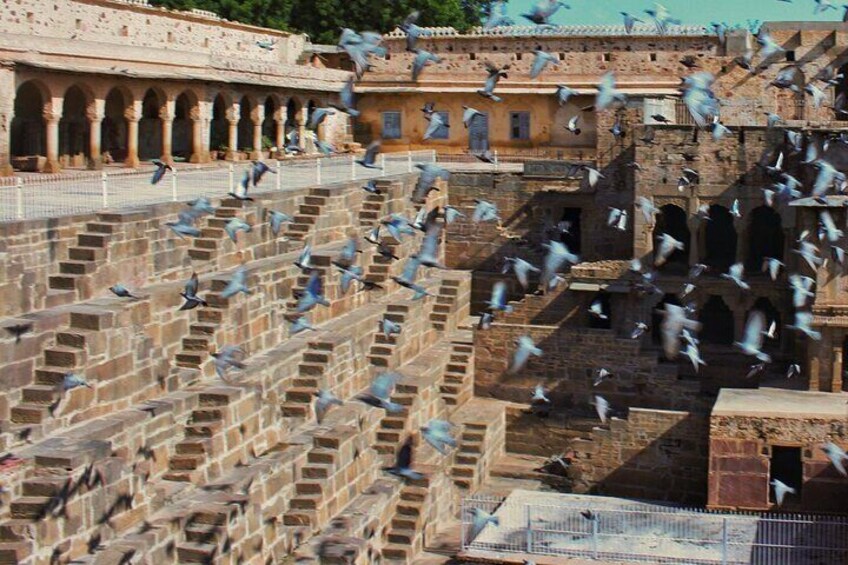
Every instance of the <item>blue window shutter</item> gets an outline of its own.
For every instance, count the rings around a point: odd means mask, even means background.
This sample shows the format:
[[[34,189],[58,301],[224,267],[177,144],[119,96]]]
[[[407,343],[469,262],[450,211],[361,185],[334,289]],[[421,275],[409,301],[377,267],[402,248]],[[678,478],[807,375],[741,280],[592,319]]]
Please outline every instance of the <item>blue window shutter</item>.
[[[521,112],[519,115],[519,129],[520,133],[519,138],[523,140],[530,140],[530,112]]]
[[[383,112],[382,116],[383,120],[382,129],[382,137],[385,139],[398,139],[402,137],[401,132],[401,113],[392,111],[393,112]]]

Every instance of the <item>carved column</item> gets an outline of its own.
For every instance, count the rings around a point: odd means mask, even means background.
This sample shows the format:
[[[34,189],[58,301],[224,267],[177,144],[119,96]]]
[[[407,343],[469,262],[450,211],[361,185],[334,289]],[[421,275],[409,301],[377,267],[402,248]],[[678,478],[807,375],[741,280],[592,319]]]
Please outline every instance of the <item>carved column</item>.
[[[139,128],[139,121],[141,114],[141,102],[136,103],[125,112],[125,118],[127,121],[127,156],[124,165],[129,168],[137,168],[139,165],[138,148]]]
[[[102,166],[102,150],[101,146],[102,128],[102,123],[105,117],[105,100],[95,100],[87,110],[87,116],[89,128],[89,166],[93,169],[100,169]]]
[[[58,173],[61,169],[58,159],[59,143],[59,123],[61,119],[61,113],[46,111],[44,117],[46,124],[46,157],[47,161],[44,170],[47,173]]]
[[[167,100],[159,115],[161,121],[162,135],[162,153],[161,160],[169,164],[173,164],[173,124],[175,115],[174,106],[175,104],[173,100]]]
[[[252,117],[253,131],[253,150],[250,156],[251,159],[256,160],[262,159],[263,154],[262,149],[262,127],[264,119],[264,106],[260,104],[255,109]]]
[[[11,128],[14,111],[14,105],[16,93],[15,69],[4,67],[0,69],[0,176],[8,176],[14,173],[11,163]]]
[[[306,127],[308,120],[308,109],[305,105],[301,110],[298,122],[298,129],[300,144],[306,153],[311,153],[315,151],[313,139]]]
[[[201,163],[209,161],[209,139],[208,135],[204,135],[204,119],[200,106],[196,106],[190,110],[189,116],[192,122],[192,152],[190,158],[190,163]]]
[[[276,136],[275,143],[279,151],[282,151],[286,144],[285,137],[285,124],[288,118],[288,112],[287,107],[284,106],[279,108],[274,118],[276,123]]]
[[[831,336],[832,367],[831,385],[830,392],[841,392],[843,385],[843,362],[844,364],[842,343],[841,339],[833,339],[838,336]]]

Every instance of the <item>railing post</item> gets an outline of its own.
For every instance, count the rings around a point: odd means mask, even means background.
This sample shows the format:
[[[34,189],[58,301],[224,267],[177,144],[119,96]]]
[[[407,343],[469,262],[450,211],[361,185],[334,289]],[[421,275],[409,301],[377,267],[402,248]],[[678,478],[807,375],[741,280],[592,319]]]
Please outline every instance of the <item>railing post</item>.
[[[598,516],[596,515],[591,519],[592,529],[592,547],[593,559],[598,559],[598,543],[599,527],[599,523]]]
[[[351,180],[356,180],[356,166],[355,155],[351,154],[350,162],[351,168]]]
[[[23,189],[23,177],[16,177],[16,215],[18,219],[24,219]]]
[[[276,177],[275,181],[276,185],[276,190],[278,191],[282,190],[282,179],[281,168],[282,170],[281,162],[278,158],[276,161]]]
[[[466,539],[466,512],[467,508],[466,504],[467,500],[464,496],[461,501],[460,515],[461,541],[460,546],[462,550],[465,550],[467,546]]]
[[[495,171],[499,171],[498,151],[494,149],[493,153],[494,167]]]
[[[316,158],[316,184],[320,185],[321,183],[322,185],[322,165],[321,163],[322,159],[320,158]]]
[[[232,191],[234,187],[234,165],[233,163],[229,163],[228,168],[228,191]]]
[[[407,154],[407,168],[409,173],[413,172],[412,157],[412,151],[408,151]]]
[[[108,200],[108,177],[105,171],[101,173],[101,181],[102,203],[102,208],[107,209],[109,205]]]
[[[722,565],[727,565],[728,551],[728,539],[727,518],[723,518],[722,523],[722,556],[721,561]]]
[[[531,504],[525,504],[525,518],[526,528],[525,532],[526,538],[526,551],[528,554],[532,553],[532,529],[531,508]]]
[[[175,203],[178,199],[178,188],[177,171],[175,167],[171,172],[172,199]]]
[[[381,176],[386,176],[386,163],[385,154],[381,153],[380,155],[381,159]]]

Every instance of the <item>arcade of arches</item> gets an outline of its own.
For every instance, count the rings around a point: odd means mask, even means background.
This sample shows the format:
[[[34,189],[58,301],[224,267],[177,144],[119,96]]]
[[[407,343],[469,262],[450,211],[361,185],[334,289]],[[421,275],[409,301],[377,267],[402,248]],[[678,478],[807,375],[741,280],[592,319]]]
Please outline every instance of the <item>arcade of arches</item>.
[[[26,171],[56,172],[64,168],[96,168],[103,163],[119,162],[134,168],[142,161],[158,159],[168,162],[182,161],[196,163],[208,162],[216,157],[234,160],[241,158],[257,159],[274,147],[283,148],[286,144],[286,135],[295,129],[299,134],[300,145],[308,152],[314,151],[313,139],[305,131],[310,109],[329,104],[329,99],[301,93],[235,92],[232,86],[161,84],[137,84],[127,81],[118,84],[96,77],[79,80],[75,77],[45,74],[16,76],[15,95],[7,111],[10,126],[0,131],[0,137],[8,133],[8,139],[0,139],[0,161],[6,174],[13,168]],[[319,140],[324,138],[323,126],[318,133]]]

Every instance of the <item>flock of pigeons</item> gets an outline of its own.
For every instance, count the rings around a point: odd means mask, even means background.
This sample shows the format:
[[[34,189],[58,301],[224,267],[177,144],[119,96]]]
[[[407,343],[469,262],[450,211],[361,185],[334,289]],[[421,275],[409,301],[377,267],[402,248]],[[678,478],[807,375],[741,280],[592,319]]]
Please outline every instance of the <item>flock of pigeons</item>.
[[[426,202],[438,179],[448,179],[449,172],[435,164],[417,164],[420,174],[411,200],[420,207],[414,220],[395,213],[383,220],[364,237],[383,256],[397,261],[391,246],[380,235],[385,229],[395,242],[423,233],[419,251],[408,259],[400,276],[392,276],[393,282],[412,291],[414,300],[428,295],[427,290],[415,281],[420,267],[441,269],[438,250],[443,228],[464,214],[450,205],[427,210]],[[794,154],[806,150],[805,163],[819,169],[811,194],[818,202],[827,203],[827,192],[848,189],[848,179],[823,157],[831,146],[848,145],[846,137],[810,136],[786,129],[786,150]],[[541,292],[555,289],[564,280],[560,273],[581,260],[565,244],[551,239],[544,245],[547,253],[540,268],[519,257],[506,258],[503,274],[513,271],[520,285],[527,291],[531,274],[537,275]],[[681,97],[698,127],[710,131],[716,141],[730,131],[720,121],[720,102],[711,89],[715,77],[703,70],[681,79]],[[673,360],[682,350],[696,369],[703,364],[698,348],[699,323],[691,318],[694,308],[666,303],[661,328],[664,355]],[[305,314],[317,306],[329,306],[319,271],[311,266],[311,247],[307,243],[295,264],[309,279],[303,291],[296,293],[296,314],[289,322],[291,335],[314,329]],[[386,55],[380,34],[343,29],[339,44],[355,64],[357,81],[371,68],[370,57]],[[764,338],[775,338],[775,323],[766,328],[766,315],[756,310],[749,317],[743,338],[734,345],[757,361],[750,376],[763,369],[772,359],[762,350]],[[831,68],[823,69],[810,84],[800,86],[797,66],[781,70],[771,85],[811,95],[817,107],[825,102],[825,90],[844,78]],[[362,266],[355,265],[360,243],[356,237],[349,239],[333,264],[340,274],[340,291],[345,294],[356,281],[364,291],[382,287],[366,278]],[[774,164],[763,167],[775,184],[763,190],[766,203],[771,206],[801,197],[802,183],[783,168],[784,155],[782,151]],[[788,276],[796,312],[793,328],[816,340],[821,336],[811,328],[812,313],[802,310],[813,296],[814,279],[794,272]],[[336,149],[316,136],[319,125],[337,110],[356,118],[353,76],[339,95],[340,104],[312,111],[308,126],[320,151],[331,154]],[[430,33],[416,24],[421,14],[414,12],[399,26],[406,34],[407,49],[415,54],[411,68],[414,82],[428,65],[440,63],[439,57],[416,46],[418,39]],[[390,398],[400,374],[389,371],[376,376],[368,391],[355,398],[392,414],[403,409]],[[200,236],[197,220],[216,211],[208,199],[201,197],[191,202],[168,227],[180,238]],[[444,420],[433,420],[421,429],[421,436],[444,456],[457,443],[451,434],[454,425]],[[228,196],[243,201],[253,201],[248,189],[258,186],[266,174],[276,172],[258,160],[250,165]],[[511,313],[506,281],[494,283],[487,311],[480,316],[479,329],[486,331],[499,313]],[[843,265],[846,251],[836,244],[843,236],[826,208],[821,208],[818,242],[830,245],[835,260]],[[607,73],[599,83],[593,111],[613,110],[627,100],[615,87],[615,74]],[[245,352],[237,346],[225,346],[213,354],[217,373],[224,380],[231,369],[245,369]],[[737,59],[737,64],[758,73],[774,55],[784,51],[763,30],[758,35],[761,63],[753,65],[754,52]],[[531,357],[542,356],[542,350],[527,335],[518,337],[508,372],[520,372]],[[411,481],[423,476],[412,469],[412,438],[408,437],[398,453],[396,463],[385,470]],[[811,233],[805,232],[798,238],[796,251],[814,272],[824,261]],[[661,293],[655,283],[657,274],[634,258],[630,269],[636,276],[635,290],[644,294]],[[541,0],[524,17],[539,26],[549,26],[549,20],[560,7],[569,7],[559,0]],[[509,68],[486,64],[487,77],[478,95],[497,103],[496,87]],[[653,265],[659,267],[685,245],[668,234],[660,234]],[[227,298],[250,293],[245,266],[237,266],[221,296]],[[199,294],[198,276],[194,273],[184,286],[182,311],[209,305]],[[478,199],[471,218],[472,222],[501,222],[496,204]],[[319,422],[332,407],[344,402],[327,389],[316,392],[315,409]],[[431,139],[440,128],[449,128],[431,103],[422,108],[429,123],[424,139]],[[552,55],[537,49],[530,73],[533,78],[560,62]],[[498,525],[498,518],[476,507],[472,512],[472,539],[488,524]],[[822,448],[841,475],[847,475],[844,464],[848,454],[830,442]],[[670,24],[680,24],[659,4],[655,10],[646,10],[661,34]],[[268,210],[266,218],[273,237],[278,237],[283,226],[294,218],[283,212]],[[241,218],[232,218],[224,229],[234,243],[242,232],[249,233],[255,228]],[[376,158],[381,146],[378,140],[369,145],[363,157],[355,162],[366,169],[379,169]],[[505,15],[505,2],[495,2],[486,27],[513,25]],[[544,416],[552,404],[540,384],[531,396],[531,407]],[[627,229],[628,211],[612,208],[607,224],[618,231]],[[659,212],[649,197],[640,197],[636,205],[650,225]],[[742,264],[735,264],[722,276],[748,291]],[[609,401],[596,394],[592,402],[601,421],[606,422],[611,410]],[[680,296],[688,295],[707,266],[694,265]],[[64,376],[63,390],[90,385],[82,375],[71,372]],[[379,328],[386,337],[402,333],[401,325],[384,317]],[[684,168],[677,187],[682,190],[696,182],[698,171]],[[794,489],[776,479],[772,481],[778,504]],[[770,257],[763,268],[776,281],[784,264]],[[466,105],[462,121],[467,129],[483,114]],[[156,160],[152,184],[160,182],[171,166]],[[594,187],[604,176],[599,170],[583,166],[588,183]],[[302,152],[296,130],[288,135],[287,153]],[[121,283],[110,288],[117,297],[134,299],[138,297]],[[598,299],[589,306],[590,316],[607,319],[603,304]],[[577,91],[559,85],[556,96],[561,106]],[[647,323],[637,322],[629,337],[639,339],[648,329]],[[628,34],[640,18],[622,12]],[[567,129],[579,136],[579,114],[568,121]],[[613,375],[602,367],[595,375],[596,386]],[[836,8],[827,0],[816,0],[817,12]],[[374,180],[361,187],[370,194],[381,193]],[[6,327],[17,339],[31,327]],[[719,40],[723,42],[726,27],[714,24]],[[617,137],[625,134],[618,120],[611,131]],[[769,115],[769,126],[776,127],[782,121],[779,116]],[[800,374],[800,366],[791,364],[786,376]],[[837,99],[833,110],[843,113],[844,100]],[[643,141],[653,143],[652,131],[648,125]],[[737,200],[732,207],[733,216],[742,217]],[[709,220],[709,209],[704,207],[698,214]],[[485,151],[477,157],[485,161],[492,157]],[[590,510],[583,517],[597,519]],[[657,114],[655,121],[668,121]]]

